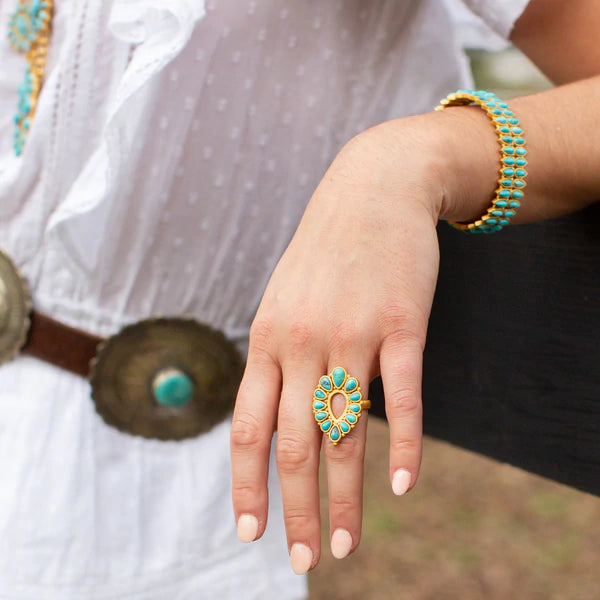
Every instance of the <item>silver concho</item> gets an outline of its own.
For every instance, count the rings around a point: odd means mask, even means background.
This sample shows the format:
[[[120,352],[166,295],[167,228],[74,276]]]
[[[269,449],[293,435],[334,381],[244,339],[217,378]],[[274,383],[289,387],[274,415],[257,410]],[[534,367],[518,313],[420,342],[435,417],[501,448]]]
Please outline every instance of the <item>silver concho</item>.
[[[29,315],[32,307],[29,290],[25,279],[5,252],[0,249],[0,364],[10,361],[14,358],[25,343],[30,324]]]
[[[243,370],[243,360],[235,345],[220,332],[192,319],[178,318],[159,318],[141,321],[126,327],[101,345],[92,364],[90,379],[93,399],[98,412],[106,422],[122,431],[149,438],[172,440],[196,436],[207,431],[223,420],[233,407]]]

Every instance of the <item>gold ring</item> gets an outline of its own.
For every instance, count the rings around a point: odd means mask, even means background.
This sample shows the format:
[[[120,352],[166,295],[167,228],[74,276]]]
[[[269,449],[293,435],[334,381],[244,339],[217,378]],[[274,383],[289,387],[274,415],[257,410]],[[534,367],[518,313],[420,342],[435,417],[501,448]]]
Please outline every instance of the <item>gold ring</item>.
[[[359,381],[356,377],[350,376],[343,367],[335,367],[330,374],[321,377],[313,395],[312,406],[315,419],[319,427],[328,437],[335,446],[357,425],[363,410],[369,409],[372,405],[369,399],[363,399]],[[332,398],[337,394],[344,396],[346,403],[344,410],[339,417],[335,416],[332,409]]]

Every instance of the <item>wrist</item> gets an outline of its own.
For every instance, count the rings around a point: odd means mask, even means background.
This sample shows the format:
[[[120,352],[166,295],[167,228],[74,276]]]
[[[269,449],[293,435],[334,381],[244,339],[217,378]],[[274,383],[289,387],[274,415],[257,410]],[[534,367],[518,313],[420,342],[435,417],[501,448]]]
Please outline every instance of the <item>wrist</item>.
[[[442,172],[444,192],[439,218],[447,221],[464,222],[473,222],[486,212],[492,201],[499,177],[500,157],[497,133],[486,114],[478,107],[466,106],[452,108],[434,113],[439,116],[437,143],[442,145],[441,151],[445,151],[444,167]]]
[[[363,154],[380,157],[377,162],[384,174],[379,178],[399,195],[408,188],[419,192],[413,197],[425,205],[435,222],[439,219],[464,222],[475,220],[489,207],[497,185],[499,162],[497,135],[487,116],[477,107],[457,107],[442,111],[427,113],[386,122],[362,133],[355,139],[360,140]]]

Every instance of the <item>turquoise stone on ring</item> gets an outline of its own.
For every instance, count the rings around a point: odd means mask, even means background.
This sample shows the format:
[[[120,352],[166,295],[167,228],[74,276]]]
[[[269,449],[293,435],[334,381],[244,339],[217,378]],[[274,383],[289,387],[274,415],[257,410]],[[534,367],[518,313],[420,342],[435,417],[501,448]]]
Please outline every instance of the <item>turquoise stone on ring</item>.
[[[333,370],[332,375],[334,383],[336,387],[341,387],[345,379],[346,375],[345,371],[343,368],[339,367]]]
[[[184,406],[193,398],[194,386],[193,382],[189,376],[179,369],[170,367],[158,371],[152,382],[152,389],[155,400],[160,405],[173,408]]]

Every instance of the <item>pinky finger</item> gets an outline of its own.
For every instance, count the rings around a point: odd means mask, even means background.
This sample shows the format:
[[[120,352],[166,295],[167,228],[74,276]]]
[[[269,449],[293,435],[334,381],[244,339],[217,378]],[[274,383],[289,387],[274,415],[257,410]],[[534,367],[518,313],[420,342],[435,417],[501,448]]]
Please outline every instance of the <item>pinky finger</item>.
[[[380,367],[385,399],[386,413],[390,430],[390,476],[393,492],[397,495],[402,495],[415,485],[419,471],[422,453],[422,412],[421,389],[423,353],[421,344],[415,338],[389,337],[383,341],[380,353]]]

